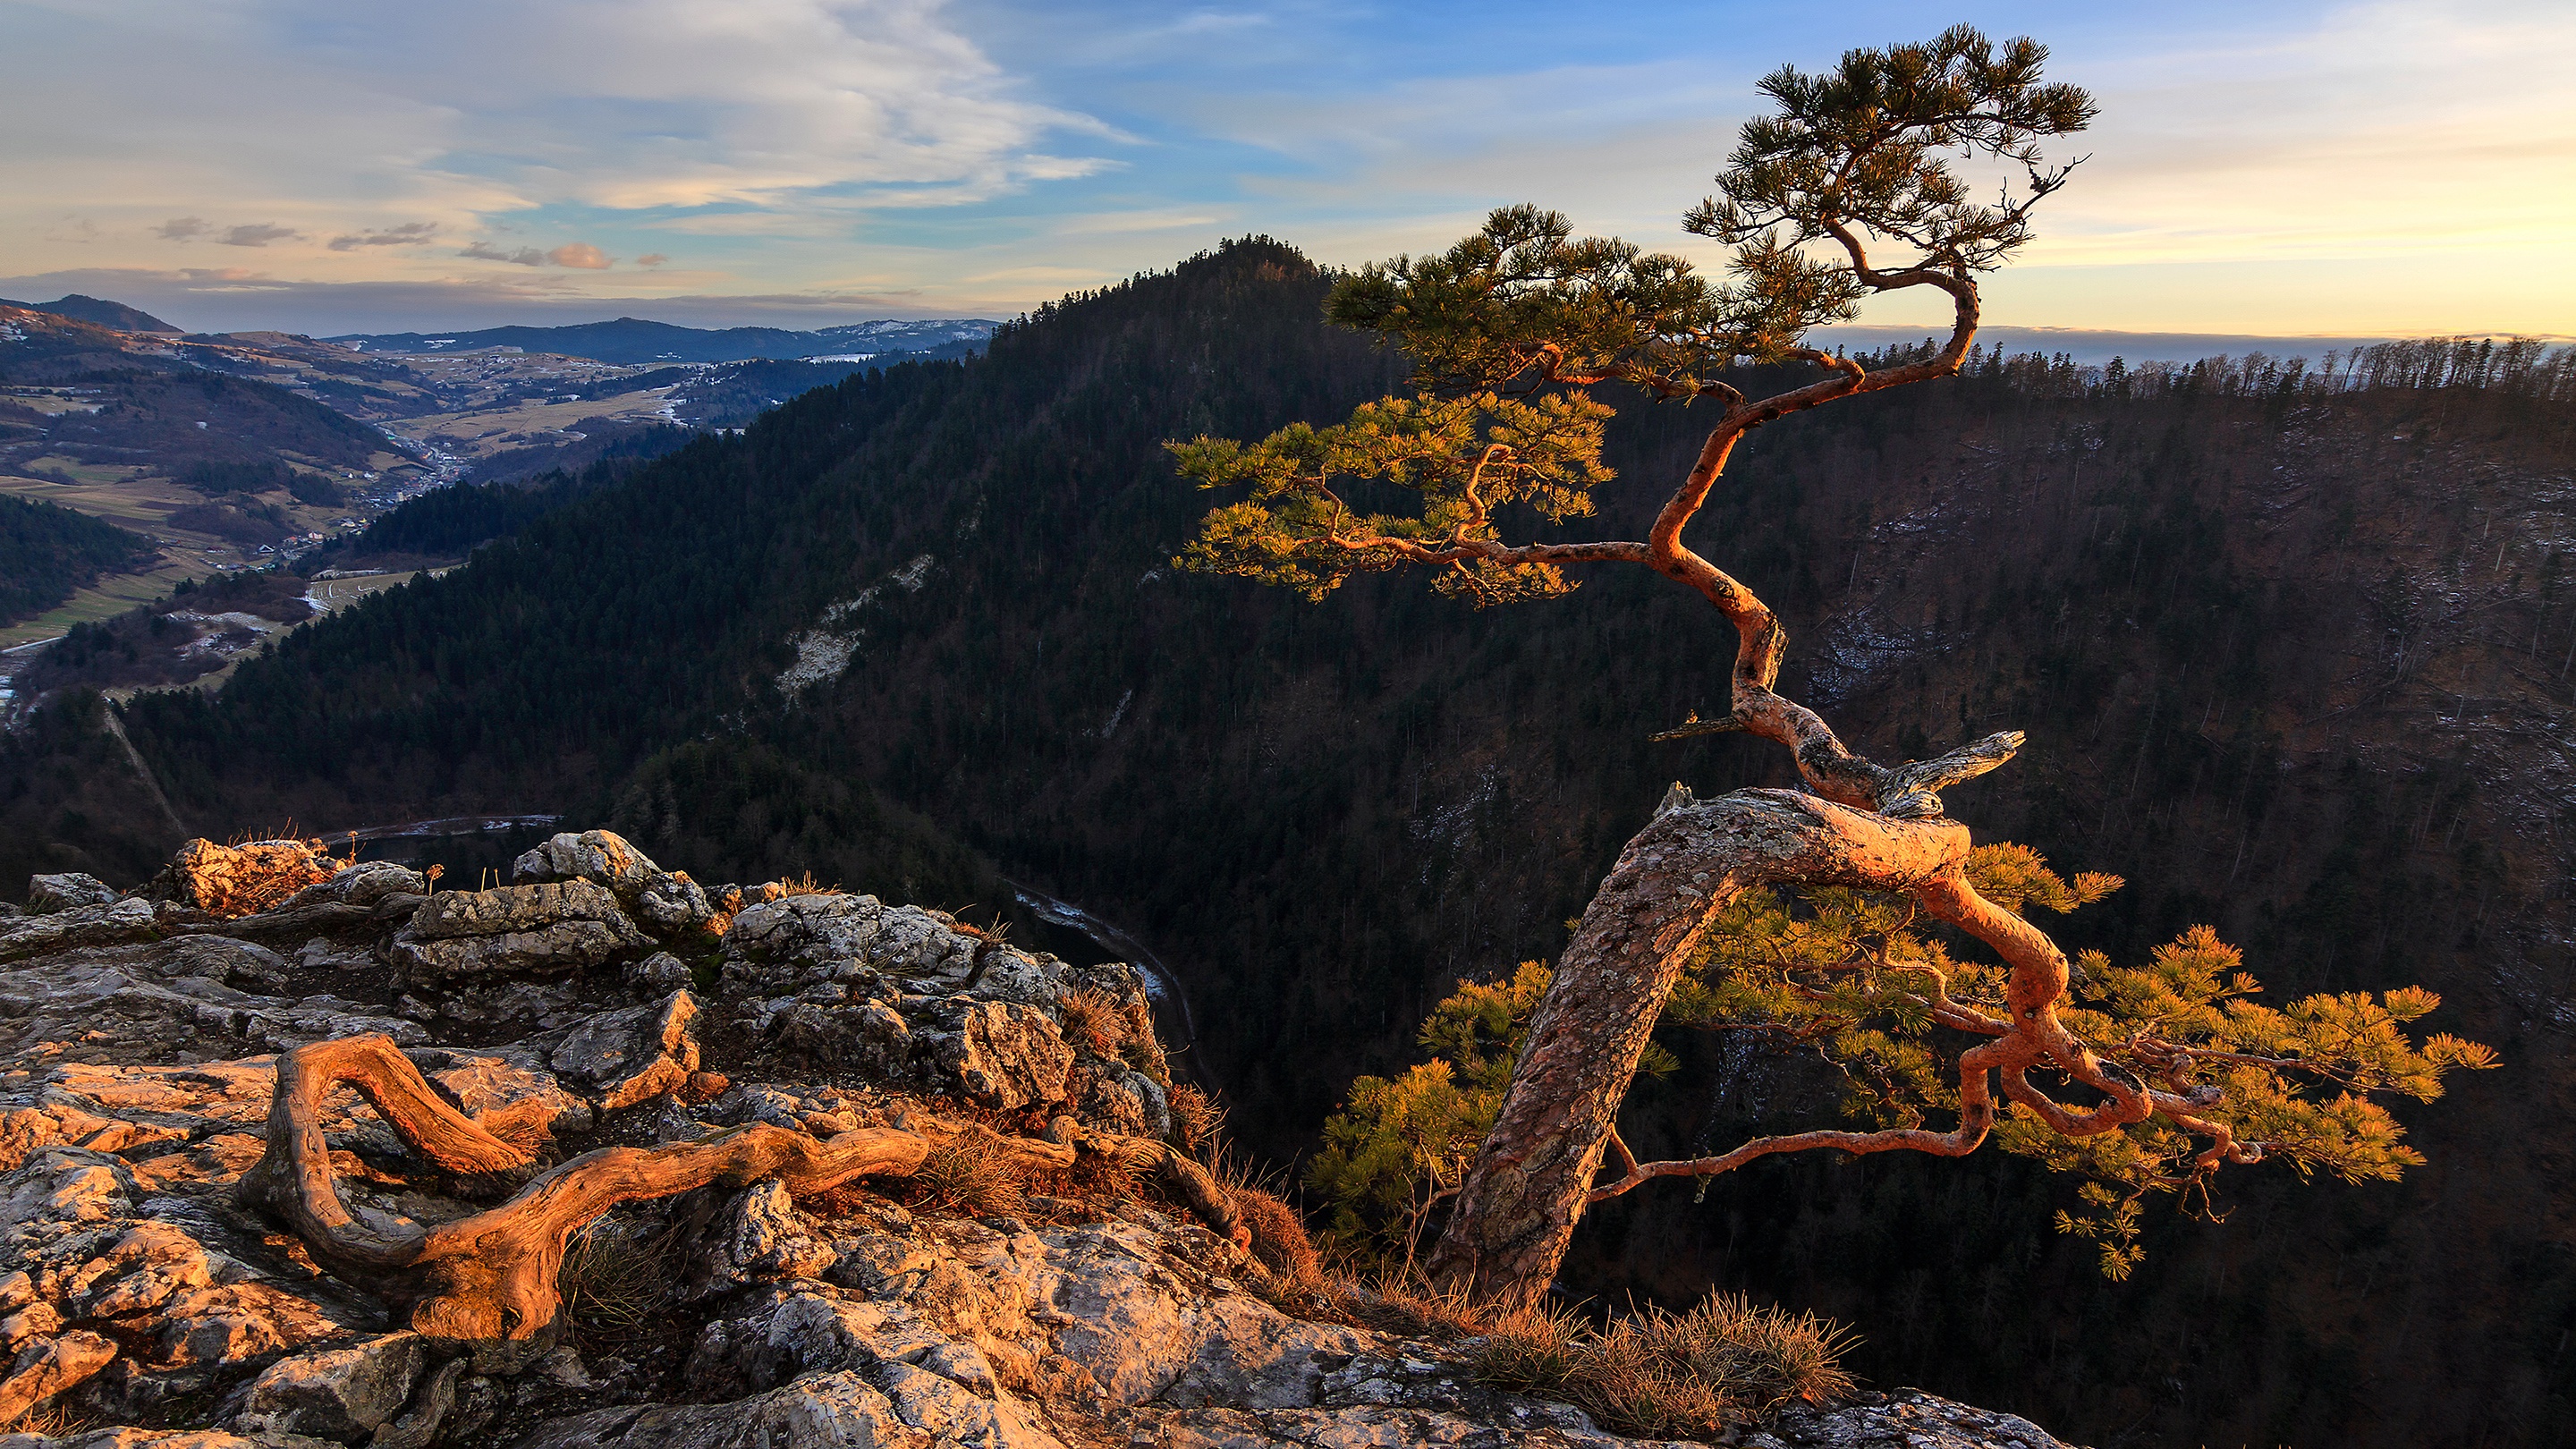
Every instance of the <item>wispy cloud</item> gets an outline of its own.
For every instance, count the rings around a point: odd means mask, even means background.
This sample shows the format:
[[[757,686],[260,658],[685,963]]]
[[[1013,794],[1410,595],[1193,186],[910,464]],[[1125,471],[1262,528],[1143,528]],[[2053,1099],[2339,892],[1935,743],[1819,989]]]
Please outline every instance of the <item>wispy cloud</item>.
[[[25,0],[0,6],[0,52],[21,59],[0,93],[0,253],[34,274],[198,256],[176,245],[260,248],[265,279],[188,281],[177,311],[235,294],[330,311],[362,297],[559,299],[606,291],[773,297],[872,295],[914,310],[1006,312],[1175,259],[1230,233],[1267,231],[1340,264],[1447,244],[1493,204],[1531,199],[1569,211],[1581,226],[1717,260],[1676,224],[1722,161],[1763,71],[1934,28],[1902,0],[1795,13],[1745,0],[1642,0],[1620,7],[1494,7],[1462,0],[1231,0],[1176,6],[1154,0],[458,0],[408,7],[330,0]],[[2555,73],[2576,49],[2576,14],[2560,0],[2165,0],[2151,11],[2059,6],[2042,15],[1972,0],[1960,12],[2000,35],[2030,28],[2055,47],[2054,73],[2094,88],[2106,107],[2074,185],[2043,209],[2039,244],[1989,288],[1993,315],[2026,322],[2206,331],[2576,330],[2576,273],[2555,260],[2576,220],[2576,94]]]
[[[330,251],[345,252],[361,248],[420,245],[431,241],[439,229],[436,222],[415,222],[382,229],[343,234],[333,237],[327,245]]]
[[[547,259],[544,251],[531,247],[524,247],[513,250],[506,250],[481,240],[470,243],[457,254],[460,258],[494,261],[532,267],[544,266]]]
[[[242,247],[264,247],[274,242],[297,239],[301,236],[294,228],[265,223],[236,225],[227,229],[219,239],[221,244]]]

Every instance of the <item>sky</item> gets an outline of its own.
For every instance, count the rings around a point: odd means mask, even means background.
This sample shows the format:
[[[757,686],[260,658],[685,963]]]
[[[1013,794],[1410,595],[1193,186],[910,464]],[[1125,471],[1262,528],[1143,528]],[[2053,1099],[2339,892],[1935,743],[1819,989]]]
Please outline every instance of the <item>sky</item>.
[[[2091,88],[2103,114],[2065,149],[2090,158],[2038,214],[2039,239],[1987,286],[1989,321],[2017,329],[2332,338],[2468,333],[2576,335],[2576,7],[2563,0],[2379,3],[1952,4],[1526,3],[1516,0],[1176,5],[1094,0],[0,0],[0,296],[39,301],[74,291],[127,301],[190,330],[391,331],[648,316],[693,325],[818,326],[885,316],[1011,316],[1067,293],[1166,267],[1227,237],[1266,233],[1340,266],[1447,246],[1497,204],[1535,200],[1579,226],[1722,266],[1723,250],[1680,230],[1776,65],[1828,66],[1843,49],[1923,38],[1958,20],[2051,46],[2050,76]],[[1865,322],[1899,330],[1940,320],[1928,300],[1875,303]]]

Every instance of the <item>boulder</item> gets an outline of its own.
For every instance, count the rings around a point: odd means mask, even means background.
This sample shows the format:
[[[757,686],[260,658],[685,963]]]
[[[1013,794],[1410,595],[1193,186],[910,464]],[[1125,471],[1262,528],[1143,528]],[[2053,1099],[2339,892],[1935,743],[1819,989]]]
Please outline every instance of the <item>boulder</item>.
[[[355,906],[373,906],[396,895],[426,896],[430,884],[421,873],[393,862],[369,861],[347,866],[323,881],[309,886],[283,901],[277,909],[288,910],[328,903]]]
[[[659,993],[691,985],[696,977],[687,965],[668,952],[657,952],[643,960],[627,966],[622,973],[624,981],[630,988],[638,991]]]
[[[1164,1085],[1124,1062],[1114,1059],[1092,1058],[1072,1075],[1078,1086],[1072,1093],[1078,1116],[1088,1126],[1125,1135],[1161,1139],[1169,1134],[1172,1124],[1168,1092]]]
[[[614,1110],[682,1091],[701,1064],[693,1027],[699,1009],[693,996],[681,989],[653,1004],[595,1013],[543,1044],[553,1072],[587,1094],[601,1110]]]
[[[1911,1449],[2070,1449],[2036,1425],[2018,1416],[1975,1408],[1906,1388],[1885,1394],[1863,1393],[1852,1403],[1826,1408],[1799,1406],[1784,1410],[1772,1424],[1752,1430],[1740,1441],[1748,1449],[1876,1449],[1883,1445],[1904,1445]]]
[[[1064,1101],[1074,1052],[1063,1040],[1055,1023],[1035,1008],[1012,1003],[952,998],[933,1007],[931,1014],[942,1029],[919,1033],[924,1054],[960,1093],[982,1105],[1005,1110]]]
[[[525,1141],[590,1130],[595,1116],[589,1102],[562,1088],[534,1052],[514,1052],[505,1048],[492,1055],[435,1048],[416,1048],[406,1053],[431,1081],[464,1113],[504,1140]]]
[[[82,906],[105,905],[115,901],[120,893],[95,877],[84,873],[71,872],[55,874],[37,874],[30,877],[27,905],[32,912],[44,913]]]
[[[408,1331],[385,1334],[349,1346],[291,1356],[272,1365],[253,1382],[233,1427],[242,1432],[282,1431],[354,1443],[400,1414],[425,1366],[426,1351],[421,1337]]]
[[[688,1275],[693,1293],[700,1296],[728,1292],[755,1284],[820,1277],[837,1263],[839,1254],[833,1243],[797,1210],[780,1180],[771,1178],[745,1189],[725,1204],[695,1255]]]
[[[830,982],[851,985],[868,994],[880,978],[901,982],[910,990],[956,991],[973,975],[975,996],[1048,1005],[1062,995],[1061,964],[965,933],[949,915],[910,906],[886,906],[871,896],[813,892],[748,905],[735,916],[724,937],[725,978],[737,991],[790,994]],[[979,947],[984,955],[984,974],[974,976]]]
[[[66,951],[154,939],[160,934],[153,904],[138,898],[125,898],[106,903],[72,907],[52,912],[0,919],[0,963]]]
[[[587,970],[650,953],[654,943],[637,929],[611,893],[592,882],[577,880],[565,883],[515,886],[477,892],[447,891],[430,896],[393,939],[387,953],[407,983],[427,983],[505,973],[561,973]]]
[[[33,1407],[89,1379],[115,1359],[116,1347],[108,1338],[85,1330],[72,1330],[57,1337],[30,1342],[18,1354],[5,1379],[0,1379],[0,1426],[12,1424]]]
[[[665,939],[704,927],[715,913],[704,890],[683,872],[666,872],[621,836],[603,829],[579,833],[560,833],[518,857],[513,865],[513,883],[545,883],[584,880],[609,889],[644,928]]]
[[[550,1422],[519,1443],[518,1449],[753,1449],[924,1449],[961,1442],[953,1437],[938,1439],[901,1419],[891,1398],[854,1371],[817,1374],[768,1393],[729,1404],[645,1406],[603,1410]],[[988,1440],[993,1449],[1038,1449],[1038,1440]]]
[[[332,859],[320,840],[266,840],[226,846],[201,838],[189,840],[138,894],[154,902],[168,901],[230,920],[276,907],[306,888],[331,879],[343,864]]]

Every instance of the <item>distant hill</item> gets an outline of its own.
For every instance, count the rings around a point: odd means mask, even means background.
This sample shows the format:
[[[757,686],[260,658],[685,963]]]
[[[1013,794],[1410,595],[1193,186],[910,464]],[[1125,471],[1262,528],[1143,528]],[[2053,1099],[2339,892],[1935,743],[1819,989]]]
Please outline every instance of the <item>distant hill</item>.
[[[77,397],[74,405],[37,407],[32,396],[0,397],[0,472],[23,471],[45,458],[120,466],[148,466],[170,477],[201,461],[232,463],[289,462],[299,467],[363,467],[390,444],[379,430],[317,400],[257,378],[209,371],[194,365],[188,350],[156,341],[129,346],[136,339],[63,313],[0,303],[0,386]]]
[[[62,507],[0,495],[0,624],[13,623],[56,606],[103,573],[141,566],[155,554],[152,542],[140,535]]]
[[[709,330],[626,317],[614,321],[554,327],[513,326],[449,333],[351,334],[324,339],[361,350],[409,353],[459,351],[503,347],[633,365],[661,362],[704,363],[768,359],[843,358],[857,360],[960,357],[980,352],[997,324],[983,319],[881,320],[810,331],[749,327]]]
[[[51,303],[24,303],[0,299],[0,306],[20,307],[65,317],[120,331],[179,333],[180,329],[129,305],[72,293]]]

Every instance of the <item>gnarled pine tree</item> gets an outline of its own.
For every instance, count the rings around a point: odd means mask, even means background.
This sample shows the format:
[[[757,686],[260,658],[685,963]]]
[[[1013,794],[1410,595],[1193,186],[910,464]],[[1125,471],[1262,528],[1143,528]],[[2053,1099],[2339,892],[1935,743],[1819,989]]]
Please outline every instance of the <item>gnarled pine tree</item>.
[[[1255,444],[1207,438],[1172,446],[1182,472],[1210,489],[1250,485],[1246,499],[1211,511],[1180,564],[1324,595],[1356,573],[1430,567],[1439,590],[1485,605],[1565,594],[1568,565],[1641,564],[1700,592],[1736,629],[1729,712],[1663,737],[1738,729],[1789,748],[1807,790],[1747,789],[1702,802],[1679,790],[1625,849],[1588,908],[1524,1029],[1495,1118],[1459,1182],[1427,1269],[1437,1281],[1507,1305],[1532,1302],[1550,1282],[1585,1203],[1667,1175],[1708,1175],[1772,1153],[1823,1148],[1967,1155],[1999,1129],[2103,1180],[2181,1187],[2267,1151],[2349,1176],[2390,1175],[2412,1157],[2371,1091],[2434,1095],[2444,1070],[2487,1063],[2485,1049],[2441,1035],[2413,1044],[2398,1027],[2431,1007],[2428,993],[2310,1000],[2279,1013],[2252,1006],[2216,938],[2190,937],[2095,1001],[2069,1001],[2070,962],[1975,858],[1966,827],[1945,817],[1939,792],[2003,765],[2023,741],[2001,732],[1933,759],[1883,766],[1851,752],[1818,715],[1774,690],[1787,636],[1768,606],[1682,540],[1744,434],[1804,410],[1956,374],[1980,325],[1978,278],[2029,241],[2031,210],[2073,170],[2043,159],[2041,141],[2082,130],[2095,112],[2085,91],[2040,79],[2045,49],[2024,38],[1997,47],[1964,26],[1925,44],[1848,52],[1831,72],[1776,71],[1761,84],[1777,112],[1747,124],[1712,197],[1686,214],[1686,229],[1732,247],[1731,278],[1713,283],[1683,258],[1573,233],[1557,213],[1509,207],[1444,254],[1371,265],[1336,285],[1326,315],[1406,348],[1417,364],[1409,395],[1375,400],[1335,427],[1290,426]],[[1888,1066],[1917,1087],[1889,1125],[1760,1139],[1717,1158],[1649,1164],[1630,1160],[1612,1125],[1657,1021],[1721,916],[1775,902],[1774,889],[1843,893],[1855,912],[1900,902],[1907,922],[1846,930],[1834,960],[1782,957],[1758,992],[1741,970],[1701,982],[1695,1002],[1771,1010],[1803,1030],[1894,1013]],[[1610,383],[1668,402],[1713,401],[1719,413],[1695,462],[1640,541],[1507,542],[1502,522],[1521,507],[1553,526],[1592,514]],[[1863,299],[1921,287],[1948,295],[1952,334],[1932,355],[1875,370],[1809,343],[1812,328],[1853,317]],[[1971,996],[1909,926],[1917,913],[1981,941],[2000,958]],[[1720,375],[1745,360],[1812,364],[1817,381],[1749,399]],[[1991,205],[1971,200],[1952,153],[2021,171]],[[2107,1194],[2094,1227],[2118,1252],[2133,1201]],[[1942,1059],[1956,1085],[1921,1089],[1935,1036],[1967,1043]],[[1407,512],[1372,512],[1349,501],[1401,490],[1419,499]],[[1922,1125],[1922,1105],[1956,1110],[1947,1131]]]

